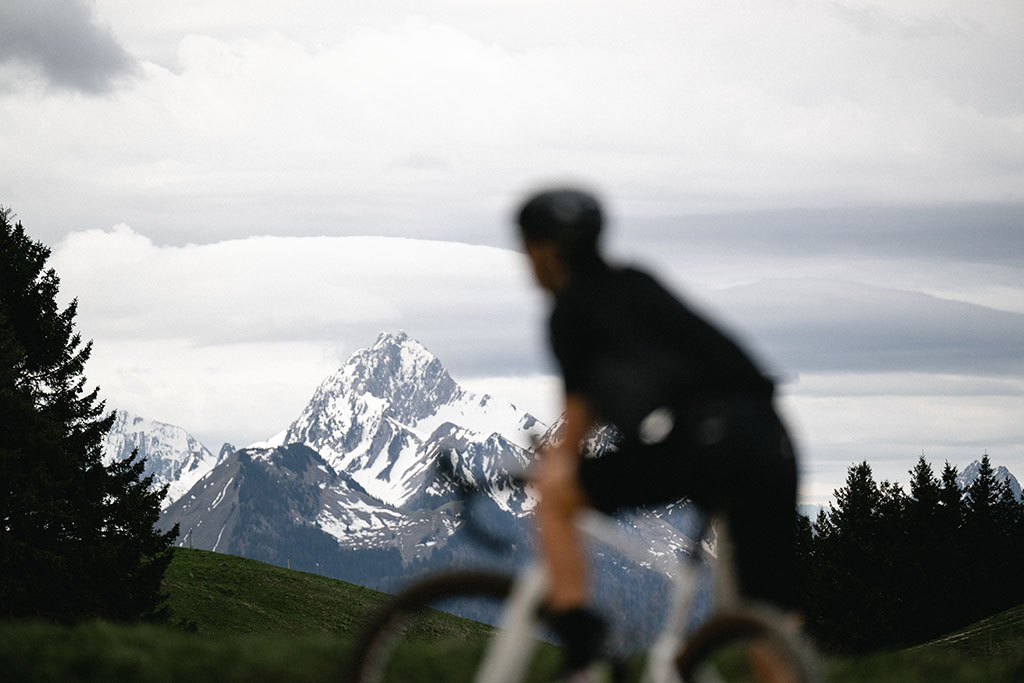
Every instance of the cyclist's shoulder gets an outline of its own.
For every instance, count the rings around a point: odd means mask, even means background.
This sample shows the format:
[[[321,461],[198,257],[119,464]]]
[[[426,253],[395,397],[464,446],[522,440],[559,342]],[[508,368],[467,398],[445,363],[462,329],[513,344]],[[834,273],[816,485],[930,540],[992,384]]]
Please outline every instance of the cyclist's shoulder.
[[[567,298],[587,298],[592,300],[602,295],[613,297],[617,294],[634,290],[656,290],[667,291],[661,281],[648,270],[632,264],[616,264],[583,272],[578,274],[566,289]]]

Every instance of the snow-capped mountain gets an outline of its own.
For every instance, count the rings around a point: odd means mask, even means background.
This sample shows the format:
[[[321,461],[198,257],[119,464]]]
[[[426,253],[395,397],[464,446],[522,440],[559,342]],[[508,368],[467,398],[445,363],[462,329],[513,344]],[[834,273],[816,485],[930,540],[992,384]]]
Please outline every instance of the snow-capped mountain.
[[[294,486],[282,484],[278,489],[258,484],[258,494],[245,491],[263,480],[290,481],[296,452],[306,453],[312,464],[303,465],[305,493],[302,513],[284,515],[332,538],[342,548],[397,548],[406,562],[431,548],[444,547],[460,525],[457,513],[463,501],[456,480],[482,490],[483,506],[497,526],[529,537],[527,516],[536,503],[529,490],[513,484],[506,474],[527,469],[535,445],[558,441],[562,428],[561,418],[549,427],[513,405],[463,390],[450,376],[439,359],[405,333],[382,333],[372,346],[355,352],[341,369],[323,381],[304,410],[284,434],[233,454],[222,453],[221,464],[197,481],[195,488],[165,513],[166,526],[180,521],[183,533],[191,528],[195,545],[206,548],[240,548],[226,510],[240,508],[256,496],[285,498],[298,495]],[[673,554],[689,547],[694,523],[691,509],[677,504],[631,516],[621,526],[644,541],[654,558]],[[589,453],[599,453],[613,446],[616,436],[611,428],[597,429],[586,446]],[[237,477],[238,462],[251,463],[247,483]],[[251,504],[246,514],[252,524],[259,516]],[[274,519],[259,519],[262,528],[278,524]],[[296,502],[282,502],[283,509],[292,509]],[[256,465],[266,474],[254,475]]]
[[[145,474],[153,474],[155,486],[168,485],[168,492],[162,504],[164,510],[192,488],[198,480],[211,471],[224,454],[215,455],[194,437],[180,427],[134,415],[124,411],[117,411],[114,423],[103,442],[103,464],[126,458],[137,448],[139,456],[146,459]]]
[[[504,472],[527,466],[532,439],[546,428],[534,417],[487,395],[475,395],[460,388],[436,357],[405,333],[382,334],[372,346],[356,352],[341,369],[322,383],[301,415],[283,435],[227,455],[165,512],[161,526],[181,523],[180,543],[274,561],[302,554],[296,543],[317,546],[321,556],[313,562],[326,573],[351,580],[352,556],[340,567],[326,568],[337,551],[396,553],[393,559],[407,568],[441,551],[458,554],[461,540],[455,537],[462,501],[454,479],[484,487],[487,508],[506,528],[531,511],[534,501],[522,488],[511,486]]]
[[[372,347],[356,352],[340,370],[325,380],[317,389],[308,405],[284,435],[283,443],[302,443],[316,450],[336,472],[348,474],[378,500],[401,507],[423,491],[434,456],[453,439],[462,443],[492,441],[493,450],[513,459],[511,465],[524,463],[533,440],[546,428],[533,416],[487,395],[478,395],[465,391],[452,379],[440,361],[421,344],[403,333],[382,333]]]
[[[1005,483],[1010,489],[1017,500],[1022,500],[1022,489],[1020,484],[1014,475],[1004,466],[993,467],[993,477],[996,482]],[[957,477],[957,482],[962,490],[966,490],[977,478],[980,472],[981,466],[981,460],[975,460],[965,468]]]
[[[527,466],[536,444],[558,442],[562,428],[561,418],[548,427],[513,405],[463,390],[424,346],[402,333],[382,333],[373,345],[356,352],[340,369],[322,382],[303,411],[287,430],[269,440],[237,451],[226,445],[211,467],[209,450],[192,456],[188,440],[179,436],[179,455],[163,459],[183,463],[166,474],[184,482],[184,471],[195,485],[165,510],[159,525],[166,529],[180,523],[179,544],[231,553],[387,590],[396,590],[422,573],[446,568],[496,563],[504,570],[527,561],[533,541],[532,494],[511,483],[505,473]],[[667,602],[664,568],[692,549],[700,520],[690,505],[680,502],[622,518],[618,526],[650,553],[638,561],[623,558],[597,545],[590,551],[596,593],[628,630],[617,637],[639,645],[650,615]],[[512,555],[492,556],[473,538],[471,519],[483,523],[489,530],[516,542]],[[593,433],[585,449],[594,455],[614,447],[615,435],[609,427]],[[473,504],[467,503],[443,468],[483,491]],[[1005,468],[997,469],[997,477],[1017,484]],[[120,445],[110,451],[126,455],[132,445]],[[130,432],[126,421],[111,433]],[[975,463],[961,477],[977,476]],[[146,425],[137,431],[152,432],[156,428]]]
[[[486,395],[475,395],[460,388],[436,357],[404,333],[382,334],[372,346],[356,352],[344,366],[322,383],[307,406],[286,432],[262,444],[233,452],[197,481],[193,488],[165,511],[160,523],[164,529],[180,523],[179,544],[232,553],[388,590],[402,586],[419,573],[445,568],[499,562],[503,568],[529,560],[529,551],[496,558],[477,542],[469,519],[514,542],[519,550],[533,544],[531,511],[535,502],[528,491],[511,483],[506,473],[527,466],[534,441],[557,440],[560,422],[548,428],[531,415]],[[693,515],[686,505],[672,505],[623,520],[620,527],[650,549],[650,559],[639,563],[650,568],[688,548],[687,533],[693,534]],[[615,586],[601,592],[620,604],[614,610],[621,612],[634,608],[640,597],[657,602],[665,585],[662,573],[636,570],[637,565],[598,548],[594,550],[594,573]],[[483,492],[468,504],[446,471]],[[611,442],[609,430],[600,430],[591,441],[592,450],[600,451]]]
[[[180,544],[282,563],[288,558],[306,567],[337,575],[340,555],[361,550],[395,551],[394,565],[400,566],[417,556],[417,545],[424,549],[446,542],[456,524],[452,515],[445,511],[401,511],[380,503],[347,476],[336,474],[316,452],[300,443],[274,448],[250,448],[237,450],[201,479],[193,489],[169,508],[163,517],[181,525]],[[386,574],[388,570],[379,564],[376,571]],[[346,578],[360,578],[342,570]]]

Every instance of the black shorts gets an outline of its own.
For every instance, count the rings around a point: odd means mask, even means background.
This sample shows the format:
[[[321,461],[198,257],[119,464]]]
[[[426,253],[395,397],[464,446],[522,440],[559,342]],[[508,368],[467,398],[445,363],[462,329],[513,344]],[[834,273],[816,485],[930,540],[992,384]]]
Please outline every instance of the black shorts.
[[[608,513],[625,508],[645,507],[689,498],[706,512],[724,517],[732,537],[739,589],[745,597],[788,608],[797,606],[795,598],[796,463],[791,442],[768,398],[736,396],[672,408],[671,431],[664,435],[664,428],[623,438],[614,450],[596,458],[585,458],[580,465],[580,482],[591,506]]]

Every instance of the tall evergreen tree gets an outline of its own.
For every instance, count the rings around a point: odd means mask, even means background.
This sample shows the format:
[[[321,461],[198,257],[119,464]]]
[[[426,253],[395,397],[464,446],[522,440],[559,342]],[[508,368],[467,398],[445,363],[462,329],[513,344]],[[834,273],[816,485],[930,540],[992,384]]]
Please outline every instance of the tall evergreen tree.
[[[1001,569],[1001,578],[1004,582],[1003,589],[1005,593],[1004,599],[1008,605],[1015,605],[1024,600],[1024,500],[1018,500],[1007,482],[1002,482],[1000,496],[996,503],[996,523],[1001,532],[999,542]]]
[[[76,300],[61,311],[57,302],[59,279],[53,269],[45,269],[49,249],[28,237],[9,209],[0,207],[0,492],[0,615],[10,617],[42,617],[67,621],[97,617],[124,619],[153,616],[160,612],[160,585],[177,529],[164,534],[154,528],[165,491],[152,490],[150,479],[140,479],[143,465],[134,458],[104,467],[101,458],[101,442],[115,416],[104,416],[104,403],[98,399],[98,388],[86,392],[84,367],[92,349],[75,330]]]
[[[973,536],[980,541],[988,541],[990,536],[995,532],[995,506],[1000,494],[999,482],[996,481],[989,457],[987,452],[981,460],[977,476],[966,489],[965,496],[965,525]]]
[[[880,495],[876,525],[876,536],[873,548],[874,576],[880,598],[876,616],[876,632],[880,642],[897,643],[901,644],[909,641],[910,622],[908,618],[908,606],[912,600],[913,573],[909,555],[907,518],[909,503],[909,498],[898,483],[885,480],[878,486]]]
[[[905,585],[903,589],[905,612],[904,632],[910,642],[919,642],[929,637],[945,632],[949,619],[947,600],[937,600],[936,596],[943,595],[949,583],[949,571],[936,571],[937,567],[948,567],[949,550],[946,546],[946,532],[938,522],[942,489],[932,467],[922,454],[910,473],[910,494],[907,501],[906,538],[902,560],[905,564]]]
[[[860,649],[874,645],[883,635],[877,624],[886,602],[880,589],[879,553],[884,551],[879,545],[879,524],[882,495],[867,461],[849,468],[845,485],[834,492],[835,504],[819,517],[815,547],[815,568],[819,576],[809,615],[811,628],[828,646],[839,649]]]
[[[977,616],[982,616],[1013,603],[1014,596],[1019,596],[1022,582],[1020,560],[1017,545],[1020,527],[1019,505],[1006,482],[997,480],[987,452],[982,458],[977,476],[965,492],[964,534],[967,541],[975,551],[967,558],[973,579],[979,582],[976,609]]]
[[[933,469],[922,454],[915,466],[910,472],[910,497],[908,503],[908,521],[914,532],[922,531],[934,528],[935,518],[938,514],[941,491],[939,481],[934,474]]]
[[[899,485],[885,481],[876,485],[867,462],[849,467],[846,484],[834,492],[835,504],[819,514],[810,537],[803,533],[801,546],[809,628],[825,647],[840,650],[859,650],[923,642],[1022,602],[1024,591],[1024,504],[1015,498],[1006,483],[997,481],[988,457],[983,458],[977,479],[964,492],[959,487],[957,469],[947,462],[938,480],[923,455],[911,471],[909,497]]]
[[[939,534],[945,536],[948,544],[955,545],[958,551],[961,544],[960,535],[964,517],[964,510],[963,493],[959,486],[957,468],[946,461],[940,478],[939,506],[936,518],[936,523]]]

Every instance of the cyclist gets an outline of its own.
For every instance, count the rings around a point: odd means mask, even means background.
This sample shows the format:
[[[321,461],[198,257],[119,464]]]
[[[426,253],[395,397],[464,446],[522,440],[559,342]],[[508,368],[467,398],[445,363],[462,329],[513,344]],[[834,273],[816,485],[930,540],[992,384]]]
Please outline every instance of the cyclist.
[[[553,297],[549,339],[563,379],[565,420],[562,438],[540,455],[536,482],[540,495],[537,512],[541,553],[550,575],[549,609],[564,644],[566,677],[585,670],[600,655],[605,631],[604,620],[587,608],[587,580],[580,535],[573,521],[576,514],[587,505],[605,512],[675,501],[685,497],[726,519],[734,547],[738,587],[744,597],[789,609],[794,605],[794,544],[796,497],[796,467],[791,442],[773,406],[773,384],[738,345],[666,290],[656,279],[637,269],[612,265],[603,258],[598,245],[604,217],[596,197],[573,187],[546,190],[528,198],[516,216],[522,240],[537,283]],[[613,423],[622,437],[615,450],[596,458],[583,458],[580,452],[589,432],[598,423]]]

